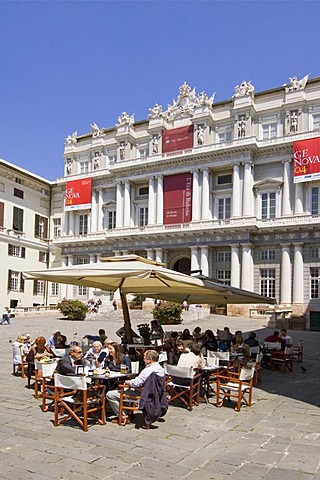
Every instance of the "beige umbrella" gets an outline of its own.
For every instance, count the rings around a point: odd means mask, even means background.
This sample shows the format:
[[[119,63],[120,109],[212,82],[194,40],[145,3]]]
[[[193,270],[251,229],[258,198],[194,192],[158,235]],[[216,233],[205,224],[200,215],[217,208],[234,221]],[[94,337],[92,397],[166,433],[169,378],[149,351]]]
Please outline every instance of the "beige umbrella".
[[[259,295],[251,292],[204,279],[193,277],[165,268],[161,263],[153,261],[134,255],[103,258],[101,263],[77,265],[61,268],[53,268],[45,270],[24,272],[25,279],[35,279],[67,284],[79,285],[98,288],[104,290],[115,291],[119,288],[123,309],[127,338],[131,339],[131,330],[129,314],[126,299],[126,294],[131,294],[181,303],[186,300],[190,304],[198,304],[205,303],[209,304],[248,303],[275,303],[275,299]]]

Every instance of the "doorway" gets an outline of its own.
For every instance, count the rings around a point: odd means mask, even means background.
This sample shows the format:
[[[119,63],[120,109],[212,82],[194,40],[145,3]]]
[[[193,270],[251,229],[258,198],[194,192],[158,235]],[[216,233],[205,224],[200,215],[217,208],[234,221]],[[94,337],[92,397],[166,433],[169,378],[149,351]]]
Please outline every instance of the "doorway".
[[[310,316],[310,331],[320,331],[320,311],[311,311],[309,312]]]
[[[190,274],[191,266],[191,262],[190,258],[186,257],[182,257],[184,258],[181,258],[174,263],[173,270],[178,272],[186,274]]]

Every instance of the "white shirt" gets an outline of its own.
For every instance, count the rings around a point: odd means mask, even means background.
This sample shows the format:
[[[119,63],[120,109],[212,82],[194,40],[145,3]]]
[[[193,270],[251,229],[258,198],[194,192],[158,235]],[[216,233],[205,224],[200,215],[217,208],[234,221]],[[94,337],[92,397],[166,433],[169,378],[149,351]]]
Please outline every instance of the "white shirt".
[[[165,374],[164,370],[157,361],[152,363],[148,364],[135,379],[131,380],[130,381],[130,387],[137,388],[143,386],[146,380],[152,373],[156,373],[158,376],[163,377]]]
[[[177,366],[180,367],[193,367],[194,369],[195,370],[203,368],[205,365],[205,360],[201,357],[196,355],[192,352],[187,352],[189,353],[184,353],[180,355]]]

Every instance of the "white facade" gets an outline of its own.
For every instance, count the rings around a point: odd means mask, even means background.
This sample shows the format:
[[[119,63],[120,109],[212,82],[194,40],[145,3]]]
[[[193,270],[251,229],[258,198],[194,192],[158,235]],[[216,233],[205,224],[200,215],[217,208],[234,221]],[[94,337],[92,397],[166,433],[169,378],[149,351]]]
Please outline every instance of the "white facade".
[[[65,139],[65,177],[57,179],[52,189],[50,232],[51,266],[98,262],[104,256],[134,253],[164,262],[168,267],[184,271],[201,270],[203,274],[241,288],[276,297],[279,306],[298,315],[304,313],[320,320],[320,211],[319,198],[320,180],[293,183],[293,141],[320,137],[320,78],[297,80],[294,76],[288,85],[256,94],[250,82],[236,86],[232,99],[216,103],[203,92],[199,95],[186,84],[180,86],[178,97],[166,111],[156,104],[145,121],[136,122],[124,111],[113,128],[100,128],[94,123],[86,136],[74,133]],[[179,174],[190,174],[192,178],[191,220],[171,224],[165,218],[167,178]],[[92,178],[91,208],[64,211],[66,182]],[[83,299],[101,294],[90,289],[49,285],[47,302],[52,304],[64,296]],[[167,133],[184,127],[192,130],[192,145],[186,147],[164,152]],[[244,307],[230,307],[229,312],[245,312]]]

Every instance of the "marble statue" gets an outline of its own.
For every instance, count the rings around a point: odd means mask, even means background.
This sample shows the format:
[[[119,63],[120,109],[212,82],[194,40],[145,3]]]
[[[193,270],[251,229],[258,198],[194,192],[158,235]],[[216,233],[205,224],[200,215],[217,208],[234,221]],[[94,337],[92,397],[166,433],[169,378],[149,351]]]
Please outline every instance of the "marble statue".
[[[244,116],[241,116],[238,122],[238,137],[240,138],[245,137],[246,133],[246,120]]]
[[[240,86],[238,85],[235,86],[234,91],[234,96],[232,97],[238,97],[252,95],[253,97],[254,93],[254,87],[251,83],[251,81],[248,82],[244,81],[243,81]]]
[[[91,125],[92,131],[92,137],[95,138],[99,138],[104,136],[105,135],[102,129],[101,130],[98,126],[94,121]]]
[[[66,174],[70,175],[72,172],[72,161],[70,158],[67,160],[66,167]]]
[[[153,154],[157,154],[159,149],[159,140],[157,135],[154,135],[152,139],[152,152]]]
[[[121,142],[120,143],[120,158],[121,160],[125,160],[125,142],[123,141]]]
[[[203,145],[204,143],[204,129],[202,125],[198,125],[197,132],[197,141],[198,145]]]
[[[99,152],[95,152],[94,155],[93,164],[94,162],[94,170],[96,170],[100,168],[100,154]]]
[[[118,122],[116,125],[117,127],[125,125],[129,125],[129,126],[133,125],[134,121],[134,115],[130,116],[125,112],[121,112],[123,113],[118,117]]]
[[[66,145],[76,145],[77,141],[77,138],[78,132],[76,131],[70,135],[70,134],[66,137],[65,142]]]
[[[154,107],[153,108],[149,108],[150,113],[151,112],[148,116],[149,119],[160,118],[162,115],[162,106],[156,103]]]
[[[307,75],[300,80],[295,76],[291,77],[289,77],[289,84],[284,84],[285,90],[287,92],[295,91],[296,90],[300,90],[304,89],[308,80],[308,75]]]
[[[296,112],[292,112],[290,116],[290,132],[292,133],[296,133],[298,130],[298,117]]]

